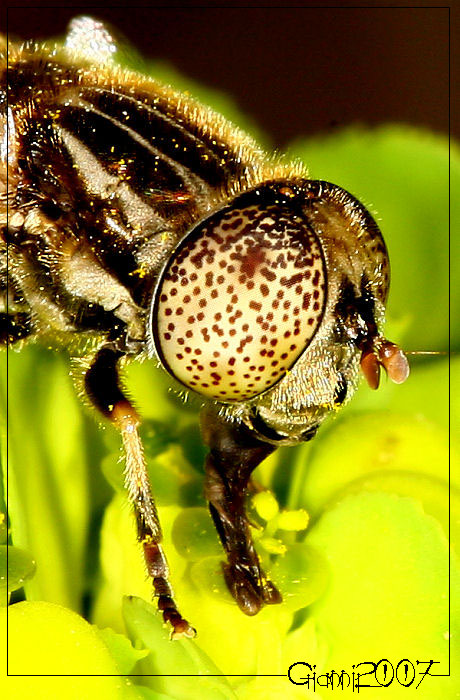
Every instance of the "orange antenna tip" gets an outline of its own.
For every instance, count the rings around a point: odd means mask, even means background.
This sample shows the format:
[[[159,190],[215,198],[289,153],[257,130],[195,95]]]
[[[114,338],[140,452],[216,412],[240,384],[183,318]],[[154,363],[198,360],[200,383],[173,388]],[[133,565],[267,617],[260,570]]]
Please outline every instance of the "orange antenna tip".
[[[382,345],[379,351],[379,360],[385,369],[389,377],[394,383],[399,384],[403,383],[408,378],[410,371],[409,363],[405,354],[397,345],[386,340]]]
[[[361,369],[366,380],[370,388],[374,390],[378,388],[380,379],[380,367],[379,360],[374,350],[370,350],[363,353],[360,363]]]

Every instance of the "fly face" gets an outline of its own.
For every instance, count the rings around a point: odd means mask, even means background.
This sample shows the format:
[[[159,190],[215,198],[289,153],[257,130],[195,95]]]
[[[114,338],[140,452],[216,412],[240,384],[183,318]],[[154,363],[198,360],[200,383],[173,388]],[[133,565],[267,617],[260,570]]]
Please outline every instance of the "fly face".
[[[265,439],[280,445],[311,438],[327,415],[350,399],[358,384],[361,364],[372,385],[376,384],[368,368],[371,356],[378,372],[380,349],[385,343],[380,334],[389,279],[388,255],[379,229],[367,210],[345,190],[325,182],[295,179],[270,182],[241,194],[191,229],[170,256],[159,278],[152,300],[149,327],[153,349],[168,372],[190,390],[224,405],[225,415],[239,419]]]
[[[244,498],[252,470],[278,446],[311,439],[326,416],[351,398],[361,369],[372,388],[376,388],[381,365],[396,382],[405,380],[408,369],[404,354],[381,336],[389,280],[387,251],[377,226],[367,210],[345,190],[326,182],[309,180],[303,167],[271,158],[245,135],[210,110],[148,78],[116,68],[111,62],[115,43],[101,23],[83,17],[73,23],[64,49],[14,45],[1,67],[1,99],[10,109],[2,114],[1,184],[10,189],[1,196],[2,242],[0,279],[9,314],[1,313],[1,339],[10,343],[30,337],[58,339],[72,351],[81,339],[87,354],[84,373],[80,380],[88,402],[119,429],[125,452],[125,485],[136,515],[139,539],[159,609],[176,639],[196,633],[178,610],[169,581],[161,531],[138,429],[141,418],[120,385],[120,365],[151,353],[178,384],[202,399],[202,437],[207,446],[205,494],[227,558],[222,569],[229,589],[243,612],[252,616],[265,605],[281,602],[281,595],[259,566],[244,508]]]

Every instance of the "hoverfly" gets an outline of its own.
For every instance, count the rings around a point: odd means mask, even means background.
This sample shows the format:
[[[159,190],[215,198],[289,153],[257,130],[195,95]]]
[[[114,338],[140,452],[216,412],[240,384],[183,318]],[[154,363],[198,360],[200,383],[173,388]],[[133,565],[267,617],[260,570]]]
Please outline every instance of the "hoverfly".
[[[120,367],[123,362],[149,357],[170,374],[172,385],[198,396],[202,404],[202,437],[209,450],[205,465],[205,495],[227,559],[222,569],[229,589],[244,614],[255,615],[264,605],[282,602],[281,594],[260,568],[245,512],[245,495],[252,470],[277,447],[311,440],[326,416],[352,398],[361,371],[372,388],[377,388],[381,366],[396,383],[406,380],[409,365],[402,351],[381,334],[389,281],[388,254],[379,228],[366,208],[346,190],[328,182],[309,179],[304,166],[269,156],[249,137],[208,108],[154,80],[118,67],[111,59],[116,45],[106,27],[88,17],[73,20],[64,47],[52,48],[32,44],[4,46],[1,73],[1,215],[2,225],[1,280],[4,308],[0,317],[3,344],[51,336],[71,350],[79,340],[89,349],[83,383],[88,402],[119,429],[125,452],[125,484],[137,518],[138,534],[158,605],[175,638],[195,635],[195,630],[180,614],[171,589],[158,519],[138,430],[141,418],[120,384]]]

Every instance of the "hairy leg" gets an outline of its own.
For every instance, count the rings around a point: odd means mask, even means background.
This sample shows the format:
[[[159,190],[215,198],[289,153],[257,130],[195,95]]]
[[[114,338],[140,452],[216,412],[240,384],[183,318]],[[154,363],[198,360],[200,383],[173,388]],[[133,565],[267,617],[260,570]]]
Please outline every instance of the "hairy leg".
[[[282,599],[277,589],[266,577],[260,567],[260,563],[251,538],[248,521],[245,510],[245,500],[251,473],[275,448],[267,443],[260,441],[244,426],[227,422],[214,411],[209,410],[202,413],[202,431],[204,442],[211,448],[205,463],[206,478],[205,495],[208,500],[211,513],[227,557],[227,561],[223,566],[225,579],[229,589],[242,611],[250,616],[256,614],[264,604],[280,603]]]
[[[172,638],[189,637],[195,636],[195,631],[181,615],[177,608],[169,580],[169,570],[161,544],[162,534],[157,512],[151,491],[143,447],[138,431],[138,427],[141,421],[137,412],[120,387],[119,375],[117,365],[123,354],[114,344],[108,343],[99,350],[85,377],[85,388],[94,406],[114,423],[120,431],[126,456],[125,483],[130,499],[133,504],[137,523],[138,539],[142,545],[148,573],[152,580],[155,595],[158,600],[158,607],[162,612],[164,621],[172,625]]]

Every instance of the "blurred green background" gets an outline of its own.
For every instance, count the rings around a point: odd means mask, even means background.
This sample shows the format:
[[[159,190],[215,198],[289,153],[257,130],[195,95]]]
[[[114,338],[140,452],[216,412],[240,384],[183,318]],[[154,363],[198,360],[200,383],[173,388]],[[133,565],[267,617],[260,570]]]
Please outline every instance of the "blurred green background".
[[[450,404],[452,425],[459,425],[458,356],[412,356],[412,375],[399,387],[385,381],[377,393],[362,386],[354,400],[322,429],[311,445],[280,450],[259,468],[255,478],[275,494],[272,502],[251,504],[256,542],[264,564],[284,594],[285,604],[264,610],[255,618],[244,618],[226,592],[220,570],[220,548],[201,493],[204,450],[200,443],[196,408],[168,392],[167,378],[150,363],[128,367],[126,383],[145,420],[143,431],[152,482],[159,507],[174,588],[182,610],[199,630],[196,641],[171,643],[152,605],[129,509],[123,491],[118,436],[109,424],[99,429],[93,417],[80,404],[69,377],[70,363],[67,357],[34,345],[9,353],[8,370],[2,353],[2,464],[9,462],[8,496],[11,531],[10,589],[24,589],[26,601],[9,606],[9,673],[120,674],[120,678],[56,678],[8,679],[8,697],[53,697],[65,691],[67,697],[192,698],[314,697],[306,687],[292,685],[283,676],[296,660],[316,664],[317,673],[342,669],[351,672],[352,664],[386,657],[395,668],[401,659],[440,661],[433,673],[448,673],[448,582],[449,372],[453,385]],[[372,129],[350,127],[328,136],[300,139],[291,145],[290,155],[307,163],[311,176],[340,184],[364,202],[377,217],[389,250],[392,274],[386,335],[407,350],[449,350],[449,164],[452,194],[458,192],[460,173],[459,148],[444,137],[410,127],[391,124]],[[460,481],[458,473],[458,433],[451,433],[451,528],[452,658],[459,658],[459,573]],[[458,236],[451,236],[451,348],[459,350]],[[451,699],[459,689],[458,678],[424,678],[417,697]],[[244,127],[247,123],[229,99],[188,83],[191,92]],[[373,688],[368,698],[406,697],[409,691],[395,679],[388,688]],[[181,88],[181,78],[161,66],[151,67],[154,75]],[[458,231],[459,198],[453,195],[450,203],[451,231]],[[320,688],[314,698],[334,695],[332,688]],[[159,674],[198,674],[201,678]]]

